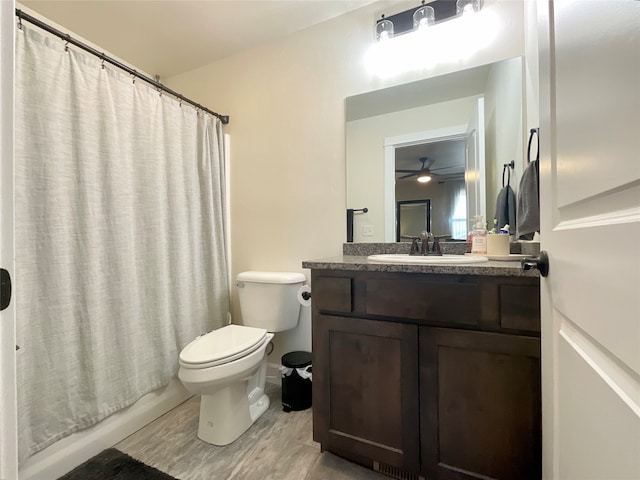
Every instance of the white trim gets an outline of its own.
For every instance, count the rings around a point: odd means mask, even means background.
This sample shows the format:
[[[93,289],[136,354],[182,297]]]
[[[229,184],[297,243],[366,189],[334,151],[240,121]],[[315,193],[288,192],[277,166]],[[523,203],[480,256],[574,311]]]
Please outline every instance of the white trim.
[[[640,382],[629,370],[619,364],[592,339],[565,317],[561,317],[561,326],[559,334],[611,389],[629,408],[640,419]]]
[[[225,228],[226,236],[225,240],[226,246],[226,259],[228,271],[228,284],[229,292],[232,292],[234,282],[232,276],[232,255],[231,232],[231,163],[230,159],[231,157],[230,144],[231,142],[229,134],[223,134],[224,142],[224,155],[225,177]],[[228,324],[232,324],[231,312],[228,312]]]
[[[460,135],[464,135],[468,126],[467,124],[434,129],[385,138],[384,147],[392,145],[396,147],[401,147],[444,140],[457,139]]]
[[[634,223],[640,223],[640,206],[619,211],[609,212],[602,214],[586,217],[575,220],[571,220],[561,221],[554,229],[554,231],[569,230],[584,228],[592,228],[602,226],[608,226],[617,224]]]
[[[14,243],[14,61],[15,0],[0,0],[0,210],[0,266],[9,272],[15,286]],[[0,313],[0,479],[17,479],[18,460],[17,449],[17,419],[15,329],[15,297],[16,293],[14,289],[9,307]]]
[[[112,447],[117,443],[182,403],[192,396],[183,386],[179,379],[174,378],[168,386],[150,393],[146,395],[133,405],[116,413],[94,426],[66,437],[31,457],[21,467],[19,473],[19,480],[50,480],[63,475],[105,449]]]
[[[384,216],[384,242],[396,242],[395,215],[395,149],[408,146],[464,138],[467,130],[467,125],[457,125],[455,126],[447,127],[389,137],[384,139],[384,163],[383,194]]]

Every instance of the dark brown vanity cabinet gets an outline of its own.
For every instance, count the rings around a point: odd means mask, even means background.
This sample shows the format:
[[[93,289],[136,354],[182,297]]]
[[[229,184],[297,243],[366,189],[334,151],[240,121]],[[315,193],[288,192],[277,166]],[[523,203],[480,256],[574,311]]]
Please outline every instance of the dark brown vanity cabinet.
[[[313,310],[313,392],[314,438],[326,450],[393,476],[404,479],[454,480],[481,479],[541,479],[540,356],[539,327],[539,279],[534,277],[485,277],[477,276],[312,270]]]
[[[420,327],[420,401],[421,461],[426,478],[445,480],[502,479],[532,480],[541,478],[540,355],[539,338],[451,329]]]
[[[418,365],[415,360],[418,355],[418,327],[414,325],[336,316],[316,315],[313,327],[314,377],[313,382],[314,438],[323,448],[369,466],[373,460],[417,474],[419,467]]]

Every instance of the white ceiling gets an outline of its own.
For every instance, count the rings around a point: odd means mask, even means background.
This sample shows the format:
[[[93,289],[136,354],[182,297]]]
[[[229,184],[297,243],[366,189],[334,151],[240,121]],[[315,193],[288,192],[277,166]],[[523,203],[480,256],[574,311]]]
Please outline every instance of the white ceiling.
[[[375,0],[175,0],[171,1],[111,0],[80,1],[76,0],[20,0],[21,4],[152,76],[159,75],[162,79],[200,67],[241,51],[309,27],[366,5]]]
[[[401,169],[420,170],[422,165],[420,158],[428,158],[433,162],[429,168],[434,176],[435,180],[454,179],[461,179],[464,177],[465,165],[465,143],[464,139],[451,139],[397,148],[395,151],[395,165],[396,169]],[[396,172],[396,180],[409,181],[416,181],[414,176],[408,178],[400,179],[408,173]]]

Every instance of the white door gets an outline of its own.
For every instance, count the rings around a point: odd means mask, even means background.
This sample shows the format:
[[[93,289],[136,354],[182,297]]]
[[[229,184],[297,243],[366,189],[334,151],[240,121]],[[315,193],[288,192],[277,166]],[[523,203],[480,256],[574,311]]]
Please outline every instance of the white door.
[[[640,479],[640,2],[635,0],[578,1],[574,0],[538,1],[540,63],[541,217],[542,249],[549,253],[549,276],[542,279],[543,468],[545,479],[568,480]]]
[[[486,223],[487,219],[486,212],[486,186],[485,165],[485,135],[484,112],[484,98],[479,98],[477,102],[476,108],[467,128],[466,135],[465,156],[465,177],[468,220],[473,220],[476,215],[481,215]]]
[[[13,228],[13,85],[15,5],[14,0],[0,0],[0,267],[14,277]],[[11,300],[7,308],[0,311],[0,479],[17,479],[17,441],[16,408],[15,333],[14,300]],[[7,292],[3,289],[0,301],[4,304],[9,300]]]

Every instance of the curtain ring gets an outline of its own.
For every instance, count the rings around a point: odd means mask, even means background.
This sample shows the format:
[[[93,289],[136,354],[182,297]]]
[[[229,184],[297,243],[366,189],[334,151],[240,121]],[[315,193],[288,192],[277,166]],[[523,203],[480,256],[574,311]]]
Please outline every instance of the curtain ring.
[[[69,51],[70,35],[68,34],[66,35],[65,48],[65,52],[67,52]]]
[[[104,71],[105,67],[105,56],[103,52],[100,57],[101,59],[101,67]]]
[[[136,78],[136,74],[137,72],[135,70],[131,72],[132,80],[132,84],[136,85],[135,84]]]
[[[18,22],[17,27],[20,31],[21,30],[23,29],[22,18],[19,14],[18,16]]]

